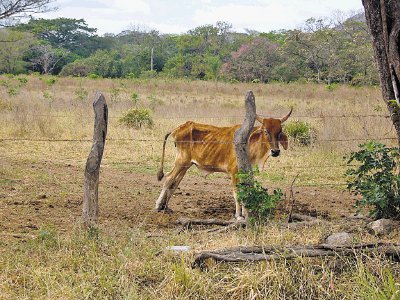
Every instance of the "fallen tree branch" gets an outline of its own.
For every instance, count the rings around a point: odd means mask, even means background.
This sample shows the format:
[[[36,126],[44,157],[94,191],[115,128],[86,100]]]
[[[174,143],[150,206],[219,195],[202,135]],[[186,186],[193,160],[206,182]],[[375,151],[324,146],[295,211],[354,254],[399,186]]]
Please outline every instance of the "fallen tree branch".
[[[290,218],[289,221],[289,222],[298,221],[313,221],[320,220],[315,217],[314,217],[307,215],[300,214],[296,213],[292,213]]]
[[[193,219],[181,217],[179,218],[178,218],[176,222],[177,224],[181,224],[184,227],[189,228],[193,225],[212,225],[227,226],[235,223],[237,221],[229,221],[217,219]]]
[[[210,258],[218,262],[250,262],[267,261],[281,259],[293,259],[297,257],[311,257],[342,256],[347,256],[354,255],[358,252],[365,252],[369,253],[375,251],[385,255],[391,258],[395,261],[400,262],[400,244],[384,243],[368,243],[366,244],[358,244],[350,246],[335,246],[326,244],[299,246],[287,247],[263,246],[237,247],[219,250],[202,252],[197,255],[192,265],[193,268],[197,268],[204,269],[206,266],[204,261]]]
[[[235,220],[229,221],[217,219],[193,219],[181,217],[177,219],[176,223],[183,226],[178,231],[179,234],[183,231],[192,227],[192,225],[213,225],[224,226],[222,227],[217,227],[205,230],[196,231],[197,234],[204,233],[217,233],[226,232],[231,230],[235,230],[246,227],[247,224],[246,221],[239,221]]]
[[[296,213],[292,213],[289,219],[287,220],[290,221],[281,225],[285,228],[292,229],[296,229],[310,226],[319,225],[323,224],[326,221],[310,216]]]

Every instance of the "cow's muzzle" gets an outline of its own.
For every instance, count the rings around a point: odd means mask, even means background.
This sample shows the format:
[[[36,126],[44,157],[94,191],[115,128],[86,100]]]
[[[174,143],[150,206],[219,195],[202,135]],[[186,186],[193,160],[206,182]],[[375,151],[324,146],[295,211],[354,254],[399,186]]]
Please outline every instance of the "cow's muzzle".
[[[271,150],[271,155],[272,157],[276,157],[279,156],[280,152],[280,150]]]

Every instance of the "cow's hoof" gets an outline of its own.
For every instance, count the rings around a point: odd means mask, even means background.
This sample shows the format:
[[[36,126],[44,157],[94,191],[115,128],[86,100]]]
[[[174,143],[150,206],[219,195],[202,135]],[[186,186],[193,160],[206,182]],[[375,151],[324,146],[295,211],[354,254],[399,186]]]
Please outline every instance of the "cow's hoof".
[[[167,214],[172,213],[173,213],[173,210],[168,207],[162,207],[160,208],[156,207],[156,212],[167,213]]]
[[[241,222],[245,221],[245,217],[243,216],[236,216],[235,218],[237,222]]]

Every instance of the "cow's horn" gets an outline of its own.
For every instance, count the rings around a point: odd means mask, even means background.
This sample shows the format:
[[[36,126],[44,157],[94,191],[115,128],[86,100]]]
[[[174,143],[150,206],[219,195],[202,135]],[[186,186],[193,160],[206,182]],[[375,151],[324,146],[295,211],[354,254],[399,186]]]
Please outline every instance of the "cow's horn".
[[[290,111],[285,117],[281,118],[281,123],[285,122],[290,116],[293,110],[293,108],[292,106]]]
[[[256,115],[256,120],[260,122],[262,125],[263,123],[263,118],[259,117],[261,116]]]

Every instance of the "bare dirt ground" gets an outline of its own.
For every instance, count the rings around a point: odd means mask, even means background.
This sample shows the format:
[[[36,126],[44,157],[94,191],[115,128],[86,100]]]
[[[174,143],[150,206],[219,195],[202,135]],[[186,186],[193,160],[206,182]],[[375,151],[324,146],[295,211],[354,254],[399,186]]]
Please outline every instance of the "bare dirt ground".
[[[100,224],[104,226],[122,224],[133,227],[139,224],[149,228],[170,228],[176,226],[175,222],[178,217],[211,218],[231,219],[234,214],[234,203],[228,177],[224,177],[207,179],[196,175],[187,174],[176,193],[170,200],[170,207],[174,213],[158,213],[154,211],[155,201],[161,189],[162,183],[158,182],[155,175],[117,170],[106,166],[101,169],[100,182]],[[11,161],[0,158],[1,164],[6,168],[13,168],[20,169],[22,173],[21,179],[4,178],[0,187],[0,238],[19,237],[32,234],[41,227],[53,224],[60,232],[65,231],[78,224],[81,213],[83,182],[83,167],[73,166],[63,163],[56,163],[52,161],[43,161],[36,163],[28,163],[16,160]],[[353,207],[355,197],[346,192],[335,188],[295,187],[295,211],[299,211],[328,218],[336,218],[350,215],[356,211]],[[285,213],[289,206],[288,200],[281,206],[280,213]],[[289,196],[289,187],[283,190]]]

